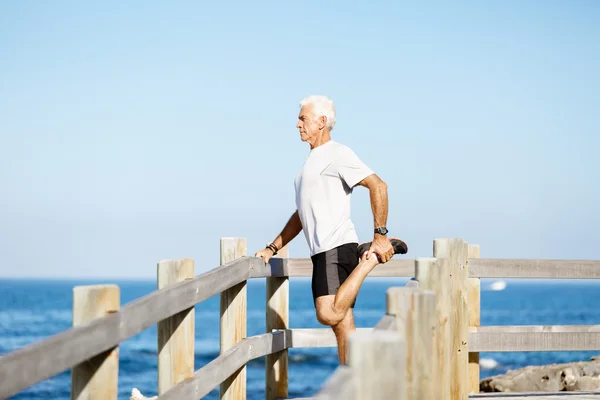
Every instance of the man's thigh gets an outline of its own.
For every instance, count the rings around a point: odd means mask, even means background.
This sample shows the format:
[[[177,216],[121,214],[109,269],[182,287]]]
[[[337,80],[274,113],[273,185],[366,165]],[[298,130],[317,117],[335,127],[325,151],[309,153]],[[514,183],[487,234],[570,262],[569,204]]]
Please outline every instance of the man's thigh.
[[[359,260],[357,248],[358,243],[348,243],[322,253],[317,254],[311,257],[313,265],[312,284],[312,291],[315,308],[317,305],[317,300],[322,297],[327,297],[319,302],[325,304],[330,301],[333,307],[333,299],[339,288],[358,264]],[[352,307],[355,307],[353,302]]]

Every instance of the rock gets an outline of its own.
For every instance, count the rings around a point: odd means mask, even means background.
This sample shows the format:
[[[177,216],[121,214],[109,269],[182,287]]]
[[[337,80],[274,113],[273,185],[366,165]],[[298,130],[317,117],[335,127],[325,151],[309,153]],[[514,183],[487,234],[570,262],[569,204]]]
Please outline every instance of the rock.
[[[600,389],[600,356],[593,356],[590,361],[577,362],[561,364],[554,364],[543,366],[529,366],[521,369],[508,371],[506,374],[489,377],[480,381],[480,392],[548,392],[571,391],[591,391]]]

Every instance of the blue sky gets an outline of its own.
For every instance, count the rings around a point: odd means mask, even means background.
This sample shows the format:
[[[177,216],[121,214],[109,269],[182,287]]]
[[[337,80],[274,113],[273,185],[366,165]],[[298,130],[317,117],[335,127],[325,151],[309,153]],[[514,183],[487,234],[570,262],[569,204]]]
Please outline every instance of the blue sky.
[[[251,254],[276,236],[295,208],[293,180],[309,151],[295,128],[299,99],[311,94],[328,94],[335,102],[338,116],[333,138],[349,146],[390,185],[389,230],[409,243],[410,257],[431,256],[434,237],[459,237],[480,245],[483,257],[600,259],[599,233],[600,217],[600,79],[600,2],[589,1],[418,2],[374,2],[352,5],[347,2],[157,2],[42,2],[24,1],[0,3],[0,277],[153,277],[159,259],[194,257],[198,273],[218,266],[220,236],[245,236]],[[358,188],[353,195],[353,219],[361,240],[372,238],[372,218],[367,190]],[[309,256],[302,234],[290,245],[293,258]]]

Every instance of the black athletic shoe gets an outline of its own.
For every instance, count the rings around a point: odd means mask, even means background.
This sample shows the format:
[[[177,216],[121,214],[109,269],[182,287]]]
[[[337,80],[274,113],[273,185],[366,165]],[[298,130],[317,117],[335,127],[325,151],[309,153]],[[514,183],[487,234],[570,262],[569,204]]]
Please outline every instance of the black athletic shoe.
[[[408,248],[405,242],[399,239],[394,238],[390,240],[391,244],[394,250],[394,254],[407,254]],[[359,245],[357,249],[359,257],[360,259],[364,253],[368,251],[370,247],[372,242],[367,242]]]

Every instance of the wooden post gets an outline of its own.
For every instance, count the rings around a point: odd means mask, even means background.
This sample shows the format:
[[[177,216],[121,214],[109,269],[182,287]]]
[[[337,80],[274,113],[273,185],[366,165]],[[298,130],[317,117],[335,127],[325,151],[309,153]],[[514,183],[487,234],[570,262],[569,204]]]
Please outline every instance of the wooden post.
[[[71,400],[118,400],[118,382],[119,348],[115,347],[84,362],[72,368],[71,375]],[[96,318],[102,317],[109,313],[116,312],[120,309],[120,291],[117,285],[92,285],[90,286],[76,286],[73,290],[73,326],[82,325]]]
[[[480,278],[468,278],[468,311],[469,327],[480,327]],[[479,393],[480,379],[479,352],[469,352],[469,393]],[[480,257],[480,245],[468,245],[468,259]]]
[[[220,350],[221,354],[226,351],[246,337],[247,333],[247,286],[245,281],[244,281],[221,293],[220,300]],[[220,399],[231,400],[246,400],[246,367],[244,366],[237,371],[220,385]],[[246,242],[244,238],[221,238],[220,264],[224,264],[233,261],[246,255]]]
[[[354,400],[395,400],[410,400],[406,392],[406,342],[397,332],[378,330],[372,331],[356,331],[349,335],[349,350],[348,363],[352,372],[352,383],[354,387]]]
[[[289,277],[273,277],[271,278],[266,278],[266,332],[270,333],[275,329],[289,329]],[[266,400],[284,399],[288,397],[288,352],[287,349],[277,353],[266,355],[266,376],[265,389]],[[289,255],[289,246],[284,246],[275,257],[282,258],[287,258]]]
[[[161,395],[182,381],[194,375],[194,343],[195,339],[194,328],[195,321],[194,306],[171,317],[161,321],[157,325],[158,349],[158,394]],[[194,261],[190,259],[164,260],[157,264],[157,286],[159,290],[166,287],[194,277]]]
[[[431,382],[438,382],[433,386],[434,394],[431,399],[450,400],[450,354],[449,350],[450,346],[450,335],[449,318],[451,305],[449,303],[450,292],[447,282],[447,277],[450,272],[448,267],[449,263],[444,260],[440,260],[433,258],[417,258],[415,265],[415,274],[419,283],[420,289],[432,291],[435,295],[435,325],[433,350],[434,354],[434,364]]]
[[[387,313],[396,316],[396,324],[397,330],[406,341],[406,369],[407,391],[409,399],[435,399],[434,386],[431,384],[436,363],[434,351],[435,327],[436,320],[435,315],[435,294],[431,291],[427,291],[417,288],[395,287],[388,289],[386,296]]]
[[[444,302],[449,309],[449,315],[450,360],[450,368],[448,372],[450,376],[450,400],[467,400],[469,391],[468,374],[468,297],[467,291],[468,273],[467,259],[468,255],[468,244],[461,239],[435,239],[433,249],[434,257],[447,260],[449,269],[442,280],[449,290],[448,295]]]

